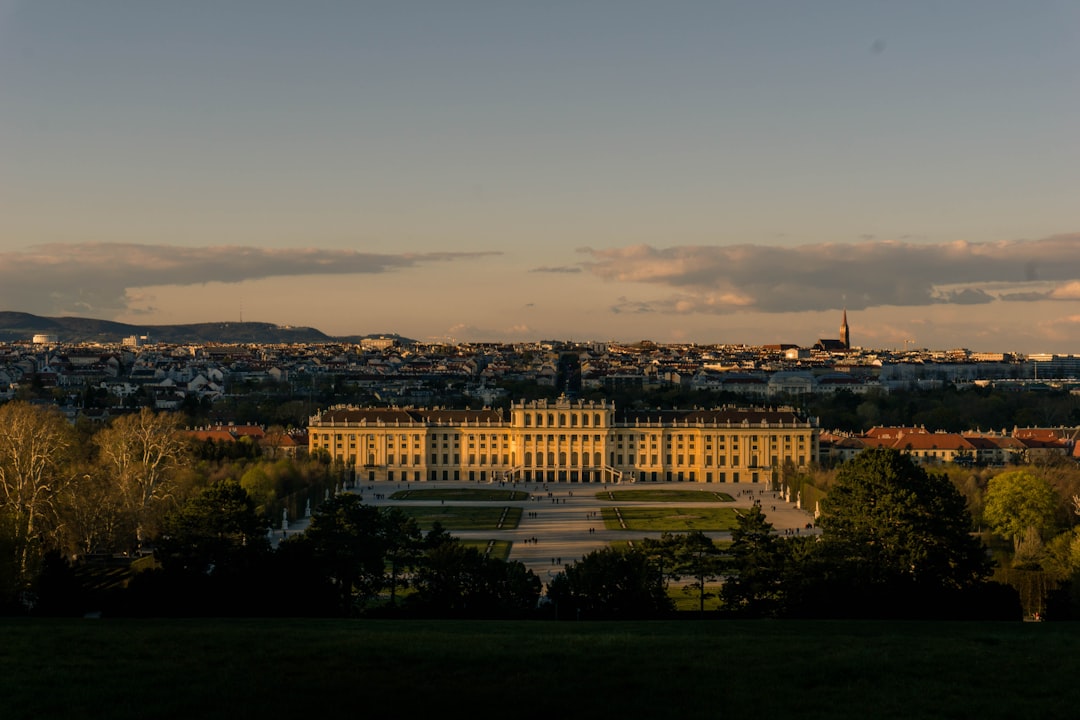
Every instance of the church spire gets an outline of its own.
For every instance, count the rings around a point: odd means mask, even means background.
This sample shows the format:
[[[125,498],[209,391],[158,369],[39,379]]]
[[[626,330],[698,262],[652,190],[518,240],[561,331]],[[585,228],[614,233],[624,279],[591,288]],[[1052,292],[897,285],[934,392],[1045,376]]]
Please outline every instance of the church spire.
[[[851,349],[849,333],[849,328],[846,313],[846,306],[843,311],[842,322],[840,328],[840,335],[839,339],[845,349]]]

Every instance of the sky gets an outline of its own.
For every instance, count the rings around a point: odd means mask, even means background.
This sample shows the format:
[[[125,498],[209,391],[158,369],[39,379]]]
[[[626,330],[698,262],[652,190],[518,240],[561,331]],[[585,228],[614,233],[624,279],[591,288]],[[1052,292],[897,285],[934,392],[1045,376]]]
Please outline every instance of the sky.
[[[747,1],[517,0],[0,0],[0,310],[109,319],[143,325],[247,320],[314,327],[334,335],[396,333],[419,340],[522,341],[546,339],[809,345],[836,336],[846,308],[853,345],[871,348],[968,348],[975,351],[1080,353],[1080,4],[1071,0]]]

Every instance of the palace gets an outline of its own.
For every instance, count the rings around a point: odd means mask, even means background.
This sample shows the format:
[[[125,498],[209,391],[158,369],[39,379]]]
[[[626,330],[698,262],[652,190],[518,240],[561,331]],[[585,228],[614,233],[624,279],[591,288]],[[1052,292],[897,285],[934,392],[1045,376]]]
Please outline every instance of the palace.
[[[804,468],[817,457],[819,430],[815,419],[803,417],[790,407],[773,409],[724,407],[710,410],[616,410],[614,403],[562,399],[512,403],[508,419],[501,410],[470,410],[334,407],[309,418],[309,451],[324,452],[353,469],[361,481],[506,481],[587,483],[633,481],[771,483],[785,466]]]

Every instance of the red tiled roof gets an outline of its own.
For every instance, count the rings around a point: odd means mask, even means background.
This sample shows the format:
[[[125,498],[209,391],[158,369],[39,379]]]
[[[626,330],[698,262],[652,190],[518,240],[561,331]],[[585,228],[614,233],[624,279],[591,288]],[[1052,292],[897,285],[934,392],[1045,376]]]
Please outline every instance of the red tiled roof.
[[[191,439],[201,441],[205,441],[210,440],[220,442],[234,442],[237,438],[225,429],[214,429],[212,430],[197,430],[185,431],[185,435]]]
[[[880,426],[872,428],[865,433],[865,437],[886,438],[898,438],[906,435],[919,434],[928,434],[928,431],[923,427],[901,427],[897,426],[891,427],[883,427]]]
[[[915,450],[919,451],[930,450],[949,450],[958,451],[975,449],[974,445],[959,434],[947,433],[917,433],[900,437],[894,442],[893,447],[899,450]]]

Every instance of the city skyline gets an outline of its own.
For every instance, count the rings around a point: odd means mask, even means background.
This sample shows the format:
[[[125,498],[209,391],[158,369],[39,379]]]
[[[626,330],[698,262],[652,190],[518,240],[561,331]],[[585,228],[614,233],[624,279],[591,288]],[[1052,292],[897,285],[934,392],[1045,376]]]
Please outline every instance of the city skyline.
[[[1010,352],[1080,353],[1080,220],[1077,215],[1080,107],[1080,6],[1056,1],[871,4],[852,2],[497,3],[251,2],[128,3],[0,0],[0,309],[50,316],[78,315],[146,325],[248,320],[310,326],[336,336],[396,333],[420,340],[517,341],[547,339],[811,345],[817,338],[837,338],[841,311],[847,308],[854,346],[954,348]]]

